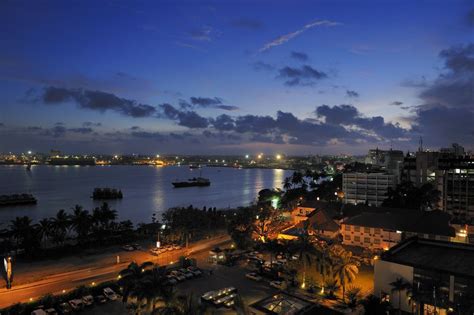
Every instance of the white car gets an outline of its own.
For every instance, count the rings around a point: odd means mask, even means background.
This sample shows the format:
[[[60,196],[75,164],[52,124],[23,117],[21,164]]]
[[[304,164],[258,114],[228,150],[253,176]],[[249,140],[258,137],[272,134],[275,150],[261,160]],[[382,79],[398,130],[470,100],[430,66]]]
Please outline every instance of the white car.
[[[182,268],[177,271],[181,272],[186,278],[186,279],[190,279],[194,277],[194,274],[188,270],[184,268]]]
[[[123,248],[122,249],[126,251],[133,251],[136,249],[131,245],[125,245],[121,247]]]
[[[92,295],[86,295],[88,296],[83,296],[82,299],[83,303],[87,306],[91,306],[94,302],[94,299]]]
[[[173,276],[179,281],[183,281],[186,280],[186,277],[181,273],[175,270],[176,271],[172,271],[171,274]]]
[[[73,310],[81,310],[83,308],[84,304],[82,300],[83,299],[74,299],[69,301],[69,304]]]
[[[191,267],[193,266],[187,268],[187,269],[196,276],[201,276],[202,274],[202,272],[196,267]]]
[[[250,279],[257,281],[261,281],[262,279],[263,278],[256,273],[247,273],[245,276]]]
[[[172,275],[168,275],[166,277],[167,279],[167,283],[173,285],[177,284],[178,280]]]
[[[114,301],[117,300],[118,296],[117,295],[111,288],[107,287],[108,288],[104,288],[103,292],[106,297],[110,300]]]
[[[286,288],[286,282],[282,281],[272,281],[270,282],[270,286],[271,286],[280,290],[285,290]]]

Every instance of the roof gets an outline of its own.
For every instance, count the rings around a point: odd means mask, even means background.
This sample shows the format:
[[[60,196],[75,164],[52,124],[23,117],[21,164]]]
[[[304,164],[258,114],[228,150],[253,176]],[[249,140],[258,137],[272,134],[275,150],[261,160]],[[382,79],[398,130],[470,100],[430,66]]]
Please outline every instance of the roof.
[[[343,224],[384,229],[426,234],[438,235],[451,237],[455,237],[455,229],[449,225],[450,219],[450,215],[441,211],[426,211],[412,210],[408,212],[406,211],[400,213],[396,211],[391,212],[369,213],[365,212],[350,218],[346,220]]]
[[[474,278],[474,245],[442,241],[431,240],[413,237],[398,244],[382,254],[381,259],[387,261],[410,266],[421,269],[447,273],[458,276]]]
[[[312,213],[308,215],[308,220],[311,228],[315,230],[323,230],[336,232],[339,231],[340,227],[334,220],[330,210],[329,211],[323,208],[323,209],[313,211]]]
[[[267,297],[252,304],[251,306],[262,314],[280,315],[287,314],[321,314],[336,315],[341,313],[332,310],[320,305],[314,303],[301,297],[283,292],[278,293]]]

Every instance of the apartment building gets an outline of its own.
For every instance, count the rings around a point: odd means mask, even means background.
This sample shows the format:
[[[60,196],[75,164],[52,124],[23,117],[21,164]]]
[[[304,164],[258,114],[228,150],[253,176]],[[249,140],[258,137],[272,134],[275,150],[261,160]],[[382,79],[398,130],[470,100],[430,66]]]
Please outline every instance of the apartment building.
[[[365,204],[373,206],[380,206],[387,197],[386,195],[389,188],[394,188],[397,184],[397,175],[386,173],[343,173],[343,181],[344,203],[355,204]]]
[[[474,251],[473,245],[432,240],[412,237],[384,252],[379,259],[375,261],[374,274],[374,294],[385,301],[389,301],[395,309],[401,306],[401,311],[412,314],[472,314],[474,302]],[[409,289],[399,293],[393,290],[391,283],[395,282],[398,278],[402,278],[409,285]]]
[[[394,212],[385,212],[386,208],[380,208],[378,212],[365,212],[347,219],[341,223],[341,232],[344,245],[349,245],[362,247],[373,250],[387,250],[407,238],[413,236],[429,239],[449,241],[457,236],[454,228],[450,226],[450,216],[444,212],[438,211],[421,211],[401,209],[390,209]]]

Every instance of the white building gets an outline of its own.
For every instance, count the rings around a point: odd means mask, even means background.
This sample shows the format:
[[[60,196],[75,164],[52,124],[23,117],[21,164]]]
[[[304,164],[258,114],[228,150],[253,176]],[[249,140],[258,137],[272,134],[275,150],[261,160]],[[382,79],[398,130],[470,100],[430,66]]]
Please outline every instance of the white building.
[[[382,173],[343,173],[343,181],[344,203],[359,204],[366,204],[374,206],[380,206],[387,197],[386,195],[389,187],[394,189],[397,184],[397,176],[392,174]]]

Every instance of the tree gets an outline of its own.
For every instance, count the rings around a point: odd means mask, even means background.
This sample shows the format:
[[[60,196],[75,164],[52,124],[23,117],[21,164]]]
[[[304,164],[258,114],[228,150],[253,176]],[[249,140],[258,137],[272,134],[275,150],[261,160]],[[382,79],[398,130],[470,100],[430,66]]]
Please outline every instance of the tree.
[[[311,265],[313,260],[313,256],[315,255],[316,251],[315,247],[311,241],[311,237],[308,230],[309,225],[309,221],[307,220],[303,222],[303,230],[296,241],[291,245],[293,245],[293,249],[290,248],[291,251],[298,253],[299,261],[303,263],[303,272],[302,283],[301,287],[305,289],[306,283],[306,271],[307,265]]]
[[[73,214],[71,217],[71,225],[75,231],[77,236],[78,244],[82,244],[87,241],[88,236],[91,229],[92,219],[88,211],[83,209],[81,206],[77,205],[73,209]]]
[[[52,233],[51,222],[49,218],[44,218],[40,220],[37,225],[37,230],[40,243],[44,243],[42,242],[45,241],[49,238],[50,238]]]
[[[36,235],[36,232],[32,224],[32,220],[27,215],[22,217],[17,217],[10,222],[9,228],[16,242],[16,250],[17,254],[20,248],[24,249],[27,254],[31,253],[33,249],[35,249],[38,243],[38,239]]]
[[[255,215],[253,209],[249,207],[245,207],[237,210],[234,214],[230,216],[227,226],[228,232],[234,242],[238,248],[243,249],[247,249],[253,246],[254,242],[252,239],[253,226],[253,222]]]
[[[336,264],[334,272],[334,275],[339,282],[342,288],[342,293],[343,299],[345,302],[345,289],[346,285],[352,283],[355,279],[359,271],[357,264],[354,261],[352,257],[352,252],[347,251],[349,252],[345,252],[338,257],[337,258]]]
[[[66,210],[60,209],[54,218],[51,219],[52,237],[53,242],[57,243],[55,244],[63,245],[67,235],[68,230],[70,226],[70,216],[64,211]]]
[[[353,309],[359,304],[361,297],[361,288],[357,287],[351,287],[345,294],[347,301],[346,303],[349,308]]]
[[[282,220],[281,214],[279,210],[273,208],[271,205],[266,204],[261,206],[257,206],[255,214],[255,219],[253,223],[253,230],[257,235],[259,239],[263,242],[265,242],[271,234],[277,231],[280,224]]]
[[[440,199],[440,192],[434,188],[434,186],[430,183],[425,184],[420,187],[416,187],[411,181],[406,181],[397,185],[395,189],[389,187],[386,195],[387,197],[382,204],[382,206],[395,208],[420,209],[436,208],[437,205]]]
[[[286,191],[290,190],[293,186],[292,181],[291,183],[291,179],[290,177],[286,177],[284,180],[283,185],[283,187]]]
[[[340,287],[337,281],[333,276],[332,278],[328,279],[324,282],[323,287],[325,293],[328,298],[335,298],[335,293]]]
[[[120,271],[119,275],[119,279],[118,283],[123,289],[123,302],[126,303],[130,295],[134,290],[141,279],[145,276],[144,272],[150,267],[153,266],[153,262],[145,262],[139,265],[135,262],[131,262],[127,267],[127,268]]]
[[[400,315],[401,313],[401,292],[406,290],[408,289],[410,285],[409,284],[406,280],[401,277],[397,277],[395,281],[391,282],[390,285],[392,288],[391,290],[393,294],[393,292],[397,292],[398,294],[398,309]]]
[[[387,302],[381,302],[380,298],[377,297],[371,294],[361,301],[362,306],[363,305],[365,312],[366,315],[374,315],[387,314],[388,308],[389,310],[390,304]]]

